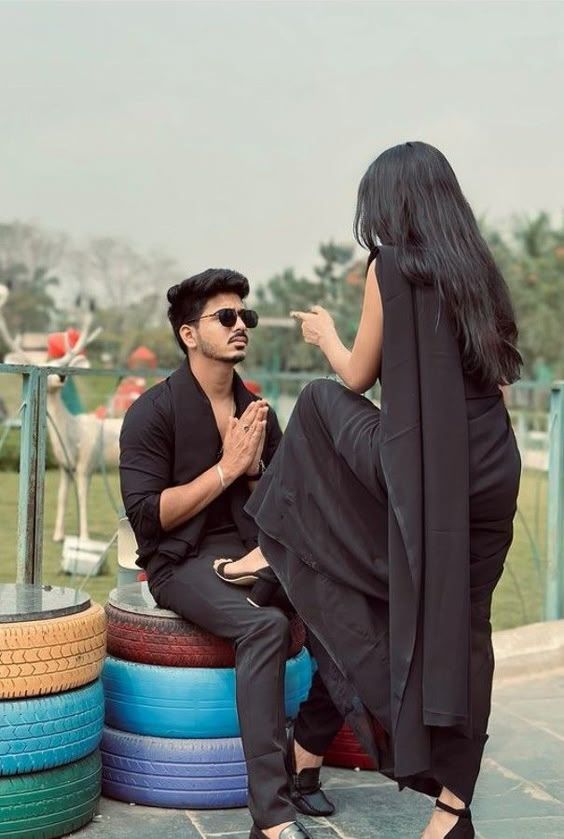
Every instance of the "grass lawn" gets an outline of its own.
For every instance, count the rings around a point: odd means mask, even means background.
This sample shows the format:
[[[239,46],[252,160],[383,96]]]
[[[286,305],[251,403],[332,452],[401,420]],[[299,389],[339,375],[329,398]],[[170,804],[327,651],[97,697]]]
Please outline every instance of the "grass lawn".
[[[515,524],[515,537],[504,574],[495,595],[493,622],[495,629],[506,628],[542,619],[546,526],[546,502],[547,480],[545,474],[529,471],[523,474],[519,504],[520,512]],[[84,587],[93,600],[103,604],[116,581],[117,559],[115,545],[111,550],[103,573],[86,581],[80,577],[71,577],[60,570],[61,546],[51,540],[55,514],[58,471],[48,470],[46,480],[45,499],[44,582],[60,586]],[[16,535],[18,475],[12,472],[0,472],[0,582],[14,582],[16,575]],[[97,474],[92,481],[89,505],[89,518],[91,529],[91,538],[109,541],[117,528],[117,515],[108,495],[102,476]],[[67,534],[74,535],[77,531],[76,501],[70,492],[66,524]],[[116,504],[120,504],[118,477],[116,472],[108,474],[109,488]],[[531,533],[541,557],[538,565],[534,558],[536,552],[527,533],[527,528]]]
[[[546,473],[534,470],[525,470],[522,475],[517,514],[515,521],[514,538],[506,563],[504,573],[494,595],[493,612],[493,629],[502,629],[542,620],[546,571],[547,505],[548,478]]]
[[[52,542],[58,483],[58,470],[48,470],[46,474],[45,497],[45,516],[43,574],[43,583],[59,586],[84,587],[94,601],[104,604],[111,589],[116,586],[117,562],[117,552],[114,544],[110,550],[103,573],[84,582],[84,577],[74,577],[61,571],[62,544]],[[14,582],[16,577],[16,528],[19,476],[13,472],[0,472],[0,582]],[[101,475],[94,475],[92,481],[89,502],[90,538],[109,542],[117,528],[118,517],[109,498]],[[70,490],[69,495],[66,520],[66,535],[76,535],[78,519],[76,495]],[[108,474],[108,483],[116,504],[121,504],[117,471]]]

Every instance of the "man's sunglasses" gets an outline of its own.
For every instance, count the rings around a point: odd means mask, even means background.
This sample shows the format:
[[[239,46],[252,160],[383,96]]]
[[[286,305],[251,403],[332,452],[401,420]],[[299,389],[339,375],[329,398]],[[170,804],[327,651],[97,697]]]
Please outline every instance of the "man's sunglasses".
[[[255,328],[258,324],[259,317],[256,311],[248,309],[222,308],[215,312],[186,322],[187,324],[192,323],[205,318],[217,318],[222,326],[227,327],[233,327],[236,323],[239,316],[245,326],[250,329]]]

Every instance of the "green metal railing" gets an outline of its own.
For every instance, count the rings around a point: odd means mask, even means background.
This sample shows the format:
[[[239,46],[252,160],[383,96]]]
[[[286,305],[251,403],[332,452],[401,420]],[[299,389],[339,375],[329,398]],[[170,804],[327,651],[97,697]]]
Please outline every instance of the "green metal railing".
[[[556,382],[552,388],[551,395],[549,429],[548,510],[547,567],[545,601],[545,620],[564,618],[564,382]]]
[[[564,618],[564,381],[552,384],[549,411],[543,410],[547,389],[521,382],[512,392],[509,408],[518,438],[526,439],[528,434],[541,435],[544,447],[548,438],[548,504],[546,546],[544,542],[544,508],[538,503],[529,521],[520,510],[519,519],[529,541],[531,560],[537,570],[538,585],[543,591],[543,615],[546,620]],[[52,374],[63,376],[104,376],[119,380],[125,376],[137,375],[149,378],[160,378],[168,375],[170,370],[85,369],[24,365],[0,364],[0,373],[17,375],[22,377],[22,398],[18,416],[21,420],[19,497],[18,501],[17,582],[41,583],[42,579],[44,498],[47,431],[47,377]],[[291,402],[306,382],[323,374],[246,371],[245,378],[255,380],[261,385],[264,395],[278,412],[284,401]],[[513,580],[521,603],[524,623],[532,618],[527,613],[518,580]],[[546,478],[539,471],[539,503],[542,488],[546,488]],[[541,559],[546,557],[546,565],[541,568]],[[376,390],[368,396],[377,397]],[[542,392],[542,401],[536,397]],[[508,565],[509,576],[513,573]]]
[[[106,376],[119,379],[127,376],[144,374],[153,377],[161,377],[169,374],[169,370],[134,371],[121,369],[91,369],[9,364],[0,364],[0,373],[22,376],[22,398],[19,413],[21,421],[19,475],[18,522],[17,529],[16,582],[38,584],[42,583],[43,533],[46,446],[47,440],[47,381],[49,375],[68,376]]]
[[[23,380],[19,494],[18,507],[17,576],[17,582],[34,583],[41,583],[43,543],[44,482],[46,445],[46,409],[47,378],[37,366],[21,371]]]

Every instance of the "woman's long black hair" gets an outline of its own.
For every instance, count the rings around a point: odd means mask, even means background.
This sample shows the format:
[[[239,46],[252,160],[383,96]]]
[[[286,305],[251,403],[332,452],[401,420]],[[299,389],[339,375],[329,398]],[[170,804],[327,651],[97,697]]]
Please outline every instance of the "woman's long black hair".
[[[490,383],[507,384],[517,380],[522,359],[516,347],[517,327],[507,286],[480,231],[473,213],[447,160],[439,150],[423,142],[409,142],[386,150],[371,164],[360,183],[354,228],[357,241],[373,253],[380,243],[395,246],[398,265],[405,277],[415,284],[435,284],[450,314],[459,343],[463,369],[469,375]]]

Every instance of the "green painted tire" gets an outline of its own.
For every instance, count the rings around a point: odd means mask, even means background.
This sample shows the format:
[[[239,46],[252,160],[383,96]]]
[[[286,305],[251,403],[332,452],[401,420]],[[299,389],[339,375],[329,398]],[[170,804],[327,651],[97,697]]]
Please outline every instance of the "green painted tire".
[[[101,763],[100,754],[97,750],[89,756],[68,765],[30,774],[0,778],[0,837],[12,839],[55,839],[77,830],[90,822],[95,814],[101,787]]]

